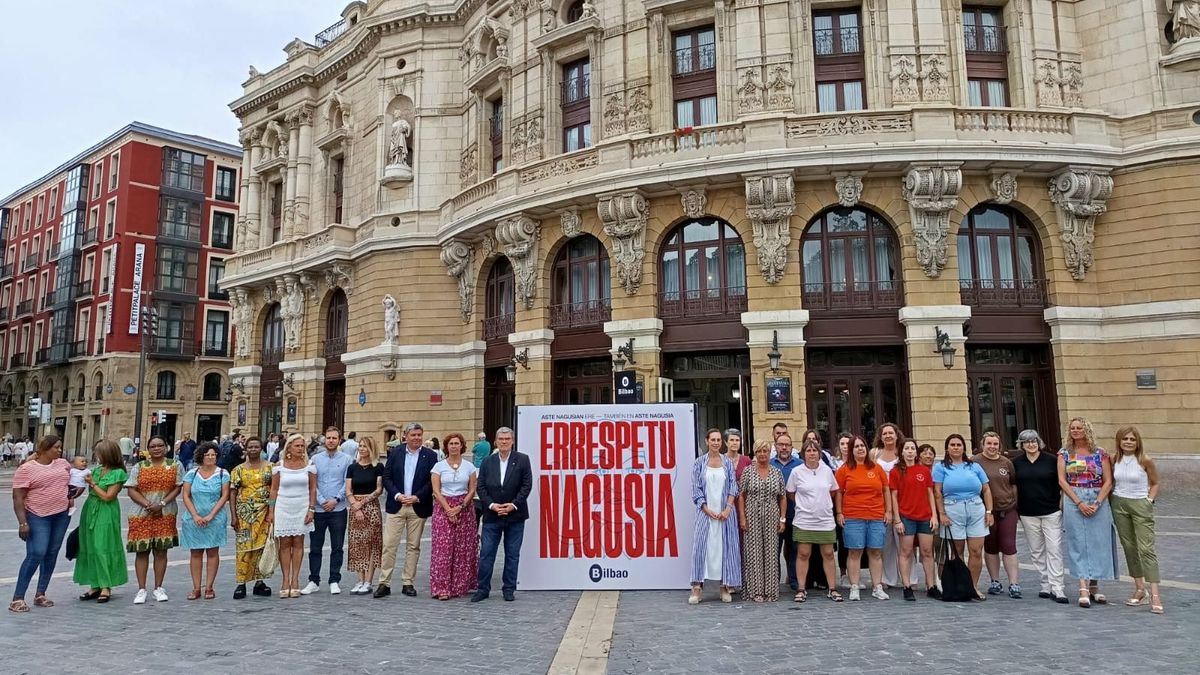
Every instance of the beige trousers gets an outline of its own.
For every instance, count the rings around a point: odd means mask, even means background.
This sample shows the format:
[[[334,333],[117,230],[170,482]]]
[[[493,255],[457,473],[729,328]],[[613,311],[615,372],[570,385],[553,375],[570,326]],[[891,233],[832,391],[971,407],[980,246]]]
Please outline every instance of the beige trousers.
[[[421,540],[424,531],[426,520],[418,516],[411,506],[405,505],[395,514],[387,514],[384,523],[382,560],[380,584],[390,586],[395,565],[397,552],[403,534],[406,541],[406,553],[401,585],[413,585],[421,549]]]

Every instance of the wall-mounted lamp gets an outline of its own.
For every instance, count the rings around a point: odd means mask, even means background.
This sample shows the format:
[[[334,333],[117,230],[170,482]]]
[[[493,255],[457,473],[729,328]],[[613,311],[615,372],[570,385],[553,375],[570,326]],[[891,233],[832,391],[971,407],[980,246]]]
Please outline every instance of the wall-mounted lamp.
[[[275,398],[280,399],[283,395],[283,388],[282,384],[276,384],[274,391]]]
[[[781,363],[782,354],[780,352],[778,346],[778,332],[776,329],[773,333],[772,350],[767,354],[768,356],[770,369],[773,372],[778,371]]]
[[[527,346],[525,349],[520,352],[514,354],[509,363],[505,368],[506,381],[511,382],[515,382],[517,367],[518,364],[526,370],[530,368],[528,364],[529,356],[529,350]]]
[[[954,364],[954,356],[957,350],[952,346],[950,336],[946,333],[941,331],[940,327],[935,327],[936,348],[933,352],[941,355],[944,367],[948,369],[952,368]]]
[[[629,338],[625,345],[618,345],[613,361],[614,369],[618,371],[623,370],[626,364],[632,365],[636,364],[633,351],[634,342],[634,338]]]
[[[114,388],[113,387],[112,383],[110,382],[105,385],[104,390],[106,394],[110,394],[112,393]]]

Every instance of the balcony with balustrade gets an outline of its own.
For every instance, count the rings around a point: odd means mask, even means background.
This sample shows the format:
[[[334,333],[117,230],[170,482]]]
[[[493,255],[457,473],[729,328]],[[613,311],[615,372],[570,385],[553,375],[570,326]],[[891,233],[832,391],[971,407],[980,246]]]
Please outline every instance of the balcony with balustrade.
[[[25,367],[25,355],[22,353],[17,353],[10,356],[9,361],[9,370]]]
[[[598,328],[605,322],[611,320],[611,302],[605,298],[585,302],[556,304],[550,307],[550,328],[557,331],[575,329]]]
[[[515,329],[515,313],[510,313],[496,316],[486,317],[483,322],[483,339],[490,342],[495,341],[505,342],[508,337]]]
[[[320,348],[322,357],[326,359],[327,363],[333,361],[340,361],[343,354],[345,354],[347,349],[347,337],[340,337],[328,338],[321,342]]]
[[[36,349],[34,364],[37,365],[41,365],[45,363],[49,360],[50,347],[47,347]]]
[[[1028,309],[1039,313],[1048,306],[1047,279],[960,279],[960,296],[962,304],[973,307],[985,308]]]
[[[1007,54],[1007,45],[1005,27],[967,24],[963,26],[964,51],[970,54]]]
[[[40,263],[40,255],[37,251],[28,255],[24,260],[21,268],[23,272],[28,272],[37,268]]]
[[[16,318],[32,313],[33,309],[33,299],[28,299],[22,301],[17,304],[14,316]]]
[[[97,228],[94,227],[83,230],[81,237],[81,247],[88,247],[97,243],[98,241],[98,233]]]
[[[82,299],[93,295],[94,281],[90,280],[79,281],[76,285],[76,300]]]
[[[903,304],[903,299],[898,282],[889,281],[870,281],[811,283],[804,283],[802,294],[802,308],[812,311],[847,312],[860,312],[866,310],[898,310]]]
[[[716,317],[740,317],[741,313],[747,311],[746,287],[731,287],[722,289],[694,289],[683,291],[667,291],[659,294],[659,315],[664,321],[684,319],[702,319]]]
[[[16,266],[14,263],[7,263],[0,266],[0,279],[5,279],[13,276]]]

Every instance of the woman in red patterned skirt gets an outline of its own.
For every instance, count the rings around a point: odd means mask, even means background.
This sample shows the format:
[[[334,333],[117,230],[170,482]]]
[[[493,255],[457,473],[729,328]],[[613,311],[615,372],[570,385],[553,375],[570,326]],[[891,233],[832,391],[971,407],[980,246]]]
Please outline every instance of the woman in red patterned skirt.
[[[464,595],[472,588],[476,580],[478,564],[477,532],[473,501],[476,491],[477,469],[472,463],[464,459],[465,441],[461,434],[453,433],[442,439],[447,458],[437,463],[432,470],[432,484],[435,503],[432,530],[432,549],[430,566],[431,594],[441,600]]]
[[[382,518],[378,498],[383,491],[382,483],[383,467],[379,462],[379,453],[371,437],[362,437],[359,443],[356,462],[347,468],[346,485],[350,511],[348,525],[348,570],[357,573],[359,581],[350,592],[354,594],[365,595],[372,593],[373,576],[380,565],[382,553]]]

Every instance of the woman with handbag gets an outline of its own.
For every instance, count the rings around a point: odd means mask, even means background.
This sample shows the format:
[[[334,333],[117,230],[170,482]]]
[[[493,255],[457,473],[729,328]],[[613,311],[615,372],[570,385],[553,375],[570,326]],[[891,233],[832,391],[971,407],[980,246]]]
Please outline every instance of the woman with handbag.
[[[947,526],[944,532],[952,539],[955,552],[961,558],[965,544],[968,554],[967,566],[970,573],[970,580],[977,600],[982,601],[987,598],[977,590],[977,583],[983,567],[983,544],[989,528],[994,522],[992,512],[992,498],[987,475],[981,467],[967,456],[965,439],[960,434],[950,434],[945,441],[945,453],[942,461],[933,467],[933,478],[939,520]]]
[[[1072,505],[1064,505],[1064,529],[1068,567],[1071,573],[1079,579],[1079,607],[1090,608],[1092,604],[1107,604],[1107,599],[1099,592],[1098,579],[1116,579],[1117,557],[1113,520],[1108,498],[1113,486],[1111,461],[1105,450],[1095,445],[1091,424],[1083,417],[1075,417],[1069,423],[1066,445],[1058,453],[1058,471],[1059,483],[1065,497]]]
[[[154,558],[154,581],[153,596],[158,603],[169,600],[163,586],[168,565],[168,550],[179,545],[177,499],[182,489],[184,471],[181,462],[166,458],[167,446],[164,437],[154,436],[148,440],[149,458],[134,464],[125,485],[128,496],[133,505],[128,517],[127,552],[135,553],[135,573],[139,589],[133,599],[133,604],[144,604],[147,599],[146,585],[152,551]]]
[[[68,489],[71,465],[61,457],[63,448],[61,438],[49,434],[41,439],[32,458],[21,463],[12,478],[13,506],[18,524],[18,537],[25,542],[26,551],[8,610],[15,613],[28,613],[30,609],[25,600],[28,586],[35,572],[40,572],[33,603],[36,607],[49,608],[55,604],[45,596],[53,574],[57,558],[70,522],[68,511]]]
[[[82,510],[79,528],[79,549],[73,576],[75,583],[89,587],[88,591],[80,596],[80,600],[95,600],[100,603],[109,602],[112,588],[129,582],[121,531],[121,510],[118,497],[128,476],[120,447],[116,442],[105,439],[95,444],[94,453],[99,464],[86,478],[90,495]]]
[[[263,560],[264,552],[271,541],[271,525],[266,518],[273,466],[262,459],[262,441],[257,437],[251,437],[246,441],[245,462],[235,467],[230,474],[230,522],[235,534],[236,562],[234,599],[246,598],[246,583],[254,581],[253,594],[257,596],[269,597],[273,591],[263,581],[273,576],[275,564],[273,560]]]

